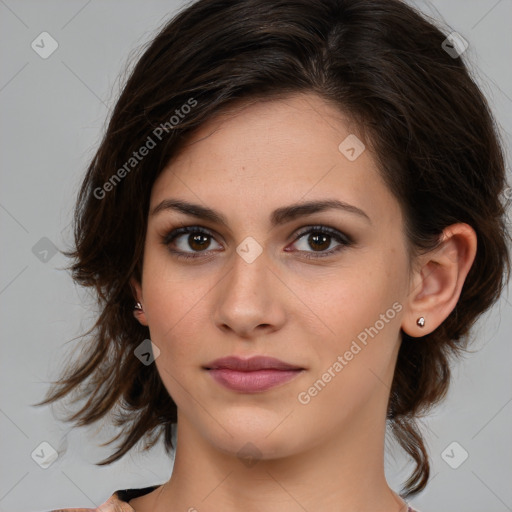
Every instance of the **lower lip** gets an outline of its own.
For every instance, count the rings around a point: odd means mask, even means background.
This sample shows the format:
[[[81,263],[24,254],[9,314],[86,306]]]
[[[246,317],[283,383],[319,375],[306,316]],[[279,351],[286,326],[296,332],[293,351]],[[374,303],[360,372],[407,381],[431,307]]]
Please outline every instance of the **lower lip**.
[[[303,370],[285,370],[265,369],[253,371],[239,371],[223,368],[219,369],[212,369],[208,370],[215,381],[232,390],[249,393],[265,391],[289,381],[298,375]]]

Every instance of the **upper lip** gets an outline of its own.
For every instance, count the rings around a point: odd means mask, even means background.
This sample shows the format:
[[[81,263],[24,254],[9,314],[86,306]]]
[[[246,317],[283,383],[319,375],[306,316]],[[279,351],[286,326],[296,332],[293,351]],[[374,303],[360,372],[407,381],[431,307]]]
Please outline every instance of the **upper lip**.
[[[287,370],[299,370],[304,368],[286,363],[278,359],[266,356],[255,356],[245,359],[234,356],[229,356],[224,358],[216,359],[203,367],[207,369],[228,369],[242,371],[254,371],[264,369]]]

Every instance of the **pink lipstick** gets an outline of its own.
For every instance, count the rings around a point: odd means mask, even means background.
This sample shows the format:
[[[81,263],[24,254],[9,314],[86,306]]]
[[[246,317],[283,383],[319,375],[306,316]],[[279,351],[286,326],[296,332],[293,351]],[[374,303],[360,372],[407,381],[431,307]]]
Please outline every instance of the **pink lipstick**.
[[[244,359],[233,356],[218,359],[206,365],[204,368],[208,370],[213,379],[217,382],[231,390],[248,393],[261,392],[285,383],[289,381],[302,372],[304,368],[292,365],[271,357],[261,356],[255,356],[248,359]]]

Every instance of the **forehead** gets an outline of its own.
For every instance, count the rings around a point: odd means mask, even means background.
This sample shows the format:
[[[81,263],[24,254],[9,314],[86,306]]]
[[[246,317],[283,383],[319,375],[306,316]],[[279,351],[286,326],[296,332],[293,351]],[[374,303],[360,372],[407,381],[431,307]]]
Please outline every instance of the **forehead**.
[[[211,204],[230,212],[251,209],[256,212],[261,207],[277,207],[303,200],[325,199],[334,197],[379,215],[396,213],[396,202],[382,180],[367,141],[361,140],[354,124],[341,111],[314,94],[301,94],[282,99],[267,100],[238,105],[206,122],[192,134],[180,153],[162,172],[153,186],[150,208],[170,196]]]
[[[289,168],[290,162],[302,162],[304,158],[317,160],[321,167],[330,156],[337,160],[340,155],[338,145],[347,135],[356,133],[357,128],[352,121],[335,107],[316,95],[311,93],[294,95],[281,99],[265,99],[248,102],[238,102],[205,123],[191,135],[177,157],[173,161],[173,168],[183,168],[186,163],[201,161],[206,163],[205,155],[217,162],[229,163],[229,168],[242,167],[246,163],[260,164],[272,162],[272,168]],[[258,170],[263,173],[264,165],[258,165]],[[299,170],[305,165],[295,165],[295,169]]]

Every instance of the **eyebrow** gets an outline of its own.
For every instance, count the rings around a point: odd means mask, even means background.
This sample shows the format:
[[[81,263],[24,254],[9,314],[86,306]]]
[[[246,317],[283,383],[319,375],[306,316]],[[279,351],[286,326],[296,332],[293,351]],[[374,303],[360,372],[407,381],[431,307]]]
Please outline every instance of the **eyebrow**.
[[[357,215],[365,219],[371,225],[371,220],[367,214],[362,210],[352,205],[336,199],[323,200],[298,203],[276,209],[272,213],[270,219],[272,227],[287,223],[297,218],[315,213],[333,209],[340,210]],[[196,218],[210,221],[226,227],[228,224],[226,218],[219,212],[207,207],[181,200],[168,198],[162,201],[152,209],[149,216],[154,216],[161,212],[170,210],[177,211]]]

